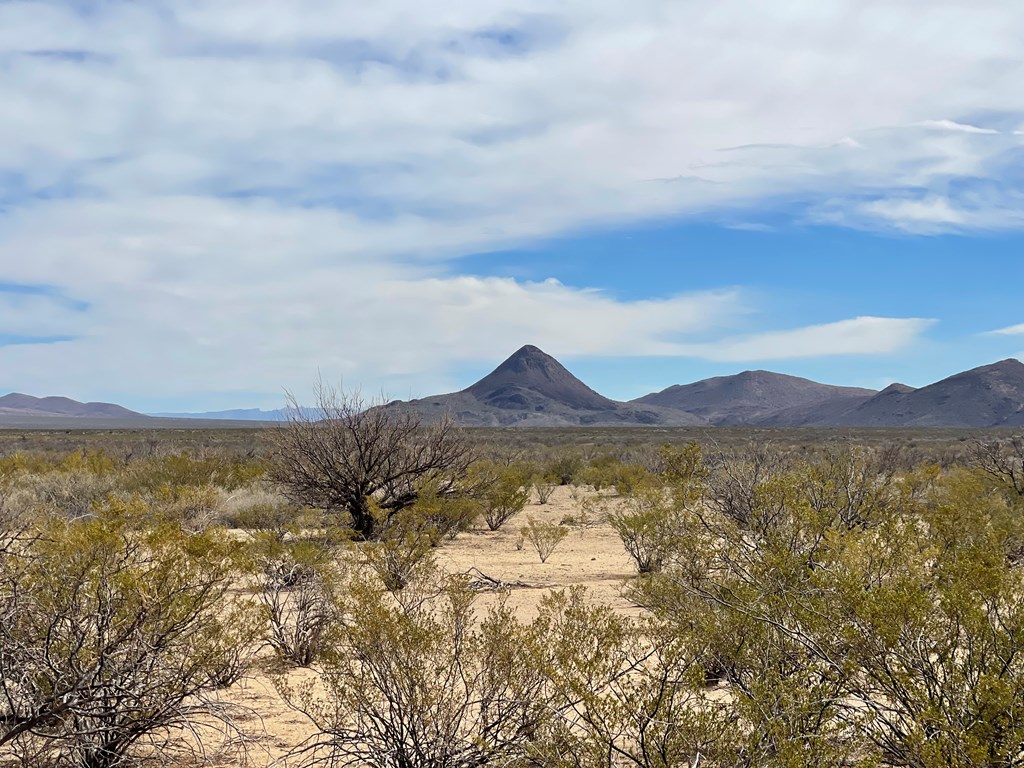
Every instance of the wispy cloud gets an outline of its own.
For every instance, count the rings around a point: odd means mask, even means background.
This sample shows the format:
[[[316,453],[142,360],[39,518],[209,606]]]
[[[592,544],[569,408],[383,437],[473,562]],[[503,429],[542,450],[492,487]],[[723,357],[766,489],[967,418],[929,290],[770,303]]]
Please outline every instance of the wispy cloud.
[[[938,130],[942,130],[982,135],[996,135],[1000,133],[997,129],[984,128],[968,124],[946,119],[940,120],[926,120],[918,124],[922,127]]]
[[[1022,323],[987,332],[990,335],[1004,335],[1008,336],[1019,335],[1024,335],[1024,323]]]
[[[913,318],[858,317],[836,322],[778,331],[773,331],[735,338],[724,338],[712,344],[691,345],[686,348],[689,355],[720,362],[745,362],[833,356],[885,355],[902,351],[914,344],[926,330],[938,321],[931,319]]]
[[[920,199],[887,198],[864,203],[855,209],[857,213],[870,219],[885,221],[908,231],[926,232],[931,231],[946,231],[965,222],[967,217],[964,212],[956,209],[947,198],[939,196],[930,196]]]
[[[0,347],[19,346],[44,345],[58,344],[59,343],[73,341],[75,337],[67,336],[43,336],[21,335],[0,333]]]

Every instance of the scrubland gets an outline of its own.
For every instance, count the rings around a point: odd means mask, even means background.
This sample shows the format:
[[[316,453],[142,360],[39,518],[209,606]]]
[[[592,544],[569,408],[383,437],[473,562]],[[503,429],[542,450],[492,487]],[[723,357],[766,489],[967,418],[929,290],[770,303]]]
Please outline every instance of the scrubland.
[[[266,432],[0,434],[0,765],[109,767],[126,765],[623,766],[1024,766],[1024,442],[1001,433],[618,430],[453,430],[451,463],[377,487],[357,499],[319,482],[353,433],[282,461],[294,444]],[[420,439],[418,427],[383,453],[385,463]],[[369,521],[356,526],[350,504]]]

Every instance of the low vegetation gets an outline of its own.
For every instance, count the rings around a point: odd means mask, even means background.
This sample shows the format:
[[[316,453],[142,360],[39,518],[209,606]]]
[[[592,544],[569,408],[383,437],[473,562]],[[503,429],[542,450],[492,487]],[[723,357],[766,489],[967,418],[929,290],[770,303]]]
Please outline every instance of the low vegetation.
[[[626,444],[600,450],[577,443],[535,451],[400,420],[365,423],[343,407],[327,426],[301,420],[258,449],[169,445],[114,447],[107,437],[69,449],[36,445],[0,454],[0,765],[81,768],[242,761],[255,719],[231,694],[250,674],[268,678],[313,734],[291,745],[289,765],[378,766],[724,767],[909,766],[916,768],[1012,768],[1024,760],[1024,439],[989,435],[940,445],[820,442],[798,447],[780,442]],[[627,612],[579,588],[550,591],[522,617],[510,604],[507,583],[447,569],[446,549],[454,537],[521,539],[543,563],[562,542],[597,528],[621,544],[634,573],[621,584]],[[572,517],[536,504],[523,525],[501,527],[524,510],[538,481],[576,502]],[[358,464],[386,469],[372,481],[349,471]]]

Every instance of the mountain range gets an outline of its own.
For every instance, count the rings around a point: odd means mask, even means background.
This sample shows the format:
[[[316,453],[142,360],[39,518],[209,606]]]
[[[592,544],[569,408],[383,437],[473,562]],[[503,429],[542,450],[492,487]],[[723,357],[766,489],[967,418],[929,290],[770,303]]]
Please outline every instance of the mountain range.
[[[918,390],[896,382],[881,391],[824,384],[789,375],[760,370],[707,379],[690,384],[675,385],[628,402],[613,401],[590,389],[553,358],[530,344],[517,351],[483,379],[458,392],[389,404],[391,408],[413,408],[429,421],[448,411],[465,426],[502,425],[526,426],[609,425],[816,427],[948,427],[976,428],[1024,426],[1024,362],[1012,359],[962,372]]]
[[[83,403],[64,397],[47,397],[39,398],[20,393],[11,393],[0,398],[0,416],[21,416],[54,417],[133,419],[146,418],[143,414],[110,403],[94,402]]]
[[[182,419],[223,420],[254,422],[273,422],[285,420],[288,413],[287,409],[264,410],[256,408],[248,408],[246,409],[233,409],[203,412],[164,412],[148,414],[149,416]]]
[[[595,426],[599,425],[813,427],[1024,427],[1024,362],[1010,359],[965,371],[918,389],[895,383],[880,391],[823,384],[811,380],[763,370],[750,371],[669,387],[625,403],[609,399],[594,391],[553,358],[531,344],[518,350],[484,378],[458,392],[389,403],[386,408],[415,410],[429,421],[449,412],[463,426]],[[0,398],[0,425],[23,425],[26,419],[43,423],[55,419],[103,419],[114,422],[146,421],[141,426],[167,421],[159,418],[217,420],[221,424],[255,425],[282,420],[288,411],[235,410],[204,413],[169,413],[146,416],[110,403],[82,403],[62,397],[39,398],[13,393]]]
[[[534,346],[527,344],[481,380],[462,391],[404,402],[397,401],[388,405],[392,408],[413,408],[429,421],[438,418],[444,413],[451,413],[457,422],[466,426],[555,426],[636,425],[687,426],[706,424],[706,420],[683,410],[642,403],[625,403],[612,400],[597,393],[573,375],[555,359]]]

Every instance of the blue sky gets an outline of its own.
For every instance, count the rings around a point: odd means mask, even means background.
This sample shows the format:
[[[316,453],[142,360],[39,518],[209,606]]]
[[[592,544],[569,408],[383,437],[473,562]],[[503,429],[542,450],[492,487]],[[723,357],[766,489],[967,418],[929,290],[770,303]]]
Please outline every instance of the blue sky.
[[[989,333],[1021,322],[1020,287],[1024,278],[1024,238],[1014,233],[983,233],[922,236],[803,225],[780,218],[769,231],[754,231],[718,224],[669,221],[550,240],[528,248],[471,257],[466,263],[499,274],[526,279],[553,277],[566,284],[590,284],[625,301],[734,286],[749,298],[750,311],[740,324],[743,333],[830,323],[842,318],[862,316],[926,318],[937,321],[903,348],[875,355],[817,355],[805,358],[771,358],[718,362],[689,357],[589,359],[571,360],[572,368],[589,381],[604,381],[604,390],[626,399],[666,386],[753,368],[776,370],[821,381],[878,389],[897,380],[920,387],[958,371],[1019,355],[1024,349],[1024,335]],[[485,370],[478,366],[465,369],[467,379]]]
[[[699,3],[508,0],[325,4],[311,0],[106,0],[20,0],[0,5],[0,389],[113,401],[146,411],[280,406],[285,388],[303,398],[318,375],[369,392],[419,396],[465,387],[524,343],[539,345],[609,397],[630,398],[676,383],[758,367],[877,389],[896,379],[914,385],[1024,352],[1024,188],[1024,10],[1014,3],[830,0],[755,5],[739,0]]]

